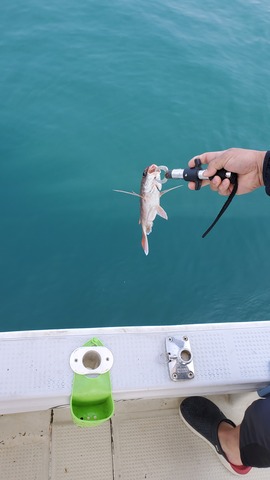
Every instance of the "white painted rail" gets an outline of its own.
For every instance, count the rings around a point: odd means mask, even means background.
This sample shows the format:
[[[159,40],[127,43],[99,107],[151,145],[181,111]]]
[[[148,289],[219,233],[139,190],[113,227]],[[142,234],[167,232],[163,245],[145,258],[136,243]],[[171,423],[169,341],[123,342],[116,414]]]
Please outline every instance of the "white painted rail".
[[[114,362],[111,374],[114,400],[142,398],[179,397],[200,394],[216,394],[255,390],[270,383],[270,320],[262,322],[143,327],[33,331],[0,333],[0,365],[1,377],[0,400],[0,414],[42,410],[69,403],[72,386],[73,374],[69,363],[71,353],[91,338],[97,337],[113,352]],[[194,362],[195,374],[193,379],[174,382],[169,378],[168,367],[165,354],[165,339],[169,336],[180,337],[184,335],[189,337]]]

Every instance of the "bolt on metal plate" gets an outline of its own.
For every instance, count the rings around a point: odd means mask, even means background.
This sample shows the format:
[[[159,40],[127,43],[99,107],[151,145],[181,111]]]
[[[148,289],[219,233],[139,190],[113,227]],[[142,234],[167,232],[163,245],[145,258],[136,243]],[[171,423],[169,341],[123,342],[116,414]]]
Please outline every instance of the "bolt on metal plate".
[[[170,378],[174,381],[185,380],[189,380],[194,378],[194,366],[192,353],[189,338],[185,335],[177,338],[171,336],[166,338],[166,352],[168,364]]]

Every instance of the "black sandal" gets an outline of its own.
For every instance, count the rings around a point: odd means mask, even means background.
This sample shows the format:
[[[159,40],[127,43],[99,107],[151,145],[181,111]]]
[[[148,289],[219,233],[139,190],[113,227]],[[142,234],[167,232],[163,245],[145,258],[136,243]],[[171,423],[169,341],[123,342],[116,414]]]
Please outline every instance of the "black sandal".
[[[223,451],[218,438],[218,428],[221,422],[225,422],[231,425],[235,428],[236,426],[231,420],[227,419],[218,407],[212,402],[206,398],[198,396],[185,398],[180,405],[179,410],[180,416],[189,429],[195,434],[207,442],[210,447],[217,453],[222,464],[232,473],[236,475],[245,475],[253,468],[242,465],[238,466],[229,462],[224,451]]]

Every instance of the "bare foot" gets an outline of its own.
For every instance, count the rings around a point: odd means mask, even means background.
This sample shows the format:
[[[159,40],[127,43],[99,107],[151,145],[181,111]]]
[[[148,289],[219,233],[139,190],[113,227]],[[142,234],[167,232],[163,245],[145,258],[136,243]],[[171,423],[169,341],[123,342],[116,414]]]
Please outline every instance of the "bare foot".
[[[229,462],[235,465],[243,465],[241,460],[240,453],[239,445],[240,431],[240,425],[234,428],[233,426],[224,421],[220,423],[218,430],[218,437],[222,448]]]

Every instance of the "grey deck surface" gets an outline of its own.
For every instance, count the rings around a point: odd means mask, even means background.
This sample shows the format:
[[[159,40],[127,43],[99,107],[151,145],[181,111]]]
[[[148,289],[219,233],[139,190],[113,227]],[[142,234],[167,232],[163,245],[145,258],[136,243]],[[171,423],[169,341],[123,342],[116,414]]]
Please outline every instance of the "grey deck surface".
[[[8,480],[162,480],[187,480],[223,480],[235,477],[220,463],[216,454],[201,440],[190,432],[180,419],[178,412],[179,399],[171,398],[170,399],[138,400],[116,401],[115,414],[111,420],[97,427],[81,428],[72,423],[69,408],[62,408],[41,412],[8,415],[0,416],[0,480]],[[245,409],[254,398],[253,394],[211,397],[234,422],[240,422]],[[252,480],[269,479],[270,470],[253,469],[245,478]]]

